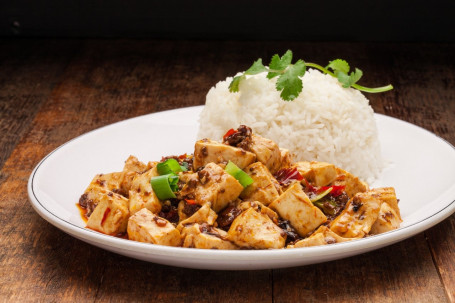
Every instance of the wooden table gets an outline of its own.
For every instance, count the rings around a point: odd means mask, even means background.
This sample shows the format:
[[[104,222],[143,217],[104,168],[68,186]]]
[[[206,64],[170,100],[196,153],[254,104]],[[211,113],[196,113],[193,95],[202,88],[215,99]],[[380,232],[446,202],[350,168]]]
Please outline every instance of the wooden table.
[[[316,265],[285,269],[254,271],[210,271],[176,268],[138,261],[99,249],[67,235],[40,218],[28,201],[26,186],[31,170],[50,151],[74,137],[107,124],[144,114],[176,108],[204,104],[206,93],[215,83],[246,68],[258,57],[270,58],[272,54],[292,49],[296,56],[323,64],[334,58],[343,58],[364,71],[363,85],[378,86],[391,83],[397,88],[388,93],[368,96],[375,111],[414,123],[455,144],[455,44],[302,43],[298,42],[97,40],[96,40],[2,40],[0,45],[0,204],[0,302],[64,301],[75,302],[89,301],[226,302],[442,302],[455,300],[455,216],[451,217],[434,227],[412,238],[373,252],[345,259]]]

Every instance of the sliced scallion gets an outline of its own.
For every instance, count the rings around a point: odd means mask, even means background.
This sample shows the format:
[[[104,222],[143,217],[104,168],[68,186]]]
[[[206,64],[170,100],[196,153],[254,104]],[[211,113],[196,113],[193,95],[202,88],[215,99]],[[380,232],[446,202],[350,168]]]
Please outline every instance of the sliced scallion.
[[[163,175],[173,173],[177,173],[188,170],[186,168],[179,165],[178,161],[172,158],[170,158],[163,162],[158,163],[157,166],[157,170],[160,175]]]
[[[182,163],[181,167],[183,171],[188,171],[188,163],[186,162],[182,162]]]
[[[315,202],[321,199],[331,192],[333,189],[333,187],[329,187],[328,189],[314,197],[309,200],[314,203]]]
[[[229,161],[225,168],[225,171],[232,176],[244,187],[246,187],[250,185],[254,182],[252,178],[246,173],[233,163],[234,162]]]
[[[336,213],[336,204],[332,201],[328,201],[324,202],[320,201],[316,201],[312,203],[327,215],[335,215]]]
[[[164,200],[172,198],[176,198],[174,192],[177,191],[178,185],[178,181],[179,179],[177,175],[173,174],[167,174],[165,175],[157,176],[150,179],[152,180],[150,180],[152,188],[159,200]]]

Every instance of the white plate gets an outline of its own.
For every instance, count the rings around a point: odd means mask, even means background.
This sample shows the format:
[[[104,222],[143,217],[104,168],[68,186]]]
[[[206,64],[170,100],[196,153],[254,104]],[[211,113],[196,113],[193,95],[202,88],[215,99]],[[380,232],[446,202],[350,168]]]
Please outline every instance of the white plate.
[[[453,146],[430,132],[411,124],[382,115],[376,115],[384,157],[392,163],[373,186],[394,186],[396,190],[403,219],[401,228],[391,232],[354,241],[324,246],[283,250],[255,250],[230,251],[193,249],[147,244],[108,236],[85,228],[76,205],[80,196],[95,174],[122,170],[124,161],[131,153],[143,161],[158,160],[164,155],[192,153],[198,126],[198,116],[203,107],[190,107],[143,116],[110,125],[88,133],[66,143],[52,152],[39,163],[31,174],[28,185],[29,198],[33,207],[44,219],[70,235],[99,247],[127,256],[152,262],[176,266],[205,269],[235,270],[264,269],[297,266],[338,259],[377,249],[415,235],[445,219],[455,211],[455,150]]]

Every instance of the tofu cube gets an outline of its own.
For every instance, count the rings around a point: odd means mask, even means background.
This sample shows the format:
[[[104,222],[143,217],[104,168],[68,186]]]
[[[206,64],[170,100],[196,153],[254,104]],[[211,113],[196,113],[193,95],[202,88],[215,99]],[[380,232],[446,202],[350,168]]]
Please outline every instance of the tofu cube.
[[[289,221],[292,226],[296,229],[300,236],[304,237],[309,233],[313,231],[328,219],[321,210],[315,206],[313,204],[303,190],[299,182],[294,182],[288,189],[273,202],[268,206],[274,210],[283,218]]]
[[[329,163],[321,162],[311,162],[310,165],[313,172],[314,184],[317,186],[324,186],[328,185],[333,182],[336,178],[337,177],[337,173],[335,167],[335,165]]]
[[[349,198],[350,198],[354,197],[357,193],[361,192],[365,192],[369,190],[367,183],[363,182],[359,178],[344,170],[339,168],[336,168],[337,174],[338,175],[336,180],[333,185],[345,186],[345,191]]]
[[[123,180],[123,173],[121,172],[115,172],[113,173],[103,174],[99,174],[94,177],[91,182],[88,188],[97,187],[99,187],[109,191],[114,191],[120,188],[120,184]]]
[[[94,230],[110,235],[117,235],[126,231],[129,216],[128,203],[128,199],[118,194],[108,191],[100,191],[98,195],[98,204],[89,218],[87,222],[87,227]]]
[[[242,212],[248,209],[248,208],[252,208],[258,212],[259,212],[266,215],[276,224],[278,224],[279,218],[278,214],[274,211],[260,202],[258,201],[249,201],[245,202],[242,202],[237,205],[237,208]]]
[[[119,172],[103,174],[98,174],[94,177],[82,196],[79,201],[80,205],[88,210],[87,215],[88,217],[96,206],[99,200],[98,196],[100,192],[109,191],[113,191],[118,193],[121,183],[123,179],[123,173]]]
[[[254,182],[243,190],[240,196],[243,200],[248,201],[258,201],[266,205],[270,204],[273,201],[280,195],[279,189],[281,191],[279,184],[266,167],[265,165],[260,162],[255,162],[247,167],[245,171],[253,180]]]
[[[331,244],[343,242],[353,240],[349,238],[345,238],[341,237],[335,233],[325,226],[320,226],[310,237],[297,241],[294,245],[289,245],[285,248],[295,248],[315,246]]]
[[[333,220],[330,225],[330,229],[337,234],[346,238],[361,238],[369,233],[373,224],[378,218],[379,213],[382,202],[374,191],[370,191],[362,193],[357,193],[353,198],[349,200],[345,208],[338,217]]]
[[[215,212],[218,212],[227,206],[232,201],[238,198],[240,194],[243,190],[243,186],[233,177],[227,173],[218,165],[214,163],[207,163],[203,169],[196,173],[198,182],[190,186],[188,183],[182,190],[182,194],[193,196],[197,204],[203,205],[208,202],[211,202],[212,208]],[[187,178],[194,180],[191,176]]]
[[[309,182],[316,186],[326,186],[333,182],[337,178],[337,174],[336,167],[332,164],[323,162],[311,161],[313,162],[302,161],[295,163],[295,165],[302,176]]]
[[[128,236],[130,240],[141,242],[163,245],[170,246],[181,246],[181,238],[180,233],[174,226],[174,225],[165,219],[154,214],[146,208],[143,208],[130,217],[127,228]]]
[[[389,204],[384,202],[381,206],[378,218],[373,225],[370,231],[371,234],[378,234],[390,231],[399,228],[402,221],[398,214],[395,211]]]
[[[125,162],[123,170],[123,179],[120,185],[121,191],[128,196],[131,185],[134,178],[150,169],[157,164],[149,162],[147,165],[141,162],[134,156],[130,156]]]
[[[256,249],[274,249],[283,248],[285,244],[286,236],[282,229],[277,226],[268,216],[262,213],[258,212],[253,208],[249,208],[234,219],[228,232],[228,239],[235,243],[237,246]]]
[[[398,200],[396,196],[395,189],[392,187],[384,187],[382,188],[376,188],[371,191],[373,191],[378,194],[378,198],[382,201],[386,203],[394,210],[395,214],[400,221],[401,223],[401,217],[400,210],[398,206]]]
[[[150,181],[152,177],[159,175],[155,167],[142,174],[136,176],[131,183],[131,189],[129,192],[129,209],[132,215],[141,209],[146,208],[153,213],[158,213],[161,211],[162,205],[152,188]]]
[[[240,248],[231,242],[232,241],[227,240],[227,233],[223,230],[210,226],[206,224],[198,224],[196,223],[191,225],[187,225],[182,229],[183,247],[205,249],[216,249],[233,250]]]
[[[285,168],[290,167],[293,161],[292,158],[292,156],[289,150],[288,149],[280,148],[281,158],[281,168]]]
[[[273,141],[269,139],[264,138],[258,135],[252,134],[251,141],[249,147],[250,151],[256,155],[256,160],[264,164],[268,169],[272,173],[274,173],[280,169],[281,165],[281,152],[277,144]]]
[[[252,153],[239,148],[224,144],[212,140],[206,139],[196,141],[193,162],[193,166],[194,170],[207,164],[212,162],[218,164],[222,163],[226,163],[230,160],[240,168],[242,169],[252,163],[256,160],[256,155]]]
[[[202,223],[206,223],[209,225],[214,225],[216,221],[217,217],[217,213],[211,209],[211,204],[210,202],[205,204],[198,210],[192,215],[190,217],[180,221],[177,227],[178,230],[181,231],[185,225],[197,223],[202,224]]]

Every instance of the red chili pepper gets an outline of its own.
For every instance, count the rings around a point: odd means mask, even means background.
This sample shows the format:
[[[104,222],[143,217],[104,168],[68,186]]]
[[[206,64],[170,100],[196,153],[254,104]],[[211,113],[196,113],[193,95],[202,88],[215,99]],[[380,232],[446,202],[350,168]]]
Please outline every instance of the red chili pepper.
[[[318,194],[323,192],[331,187],[332,186],[321,186],[320,188],[316,190],[317,195]]]
[[[179,159],[181,160],[187,158],[187,154],[185,153],[186,154],[179,155],[178,158]]]
[[[284,184],[282,185],[287,185],[293,180],[302,181],[303,177],[299,172],[296,167],[292,168],[287,168],[279,170],[275,175],[275,177],[279,183]]]
[[[100,224],[102,227],[104,223],[107,218],[107,217],[109,214],[111,210],[110,208],[106,208],[105,213],[104,211],[103,217],[100,223]]]
[[[332,191],[331,190],[330,195],[332,195],[334,197],[340,196],[345,190],[345,186],[343,185],[335,185],[331,187],[333,188]]]
[[[305,188],[306,186],[307,190],[316,194],[318,193],[318,192],[317,188],[313,186],[304,178],[303,177],[303,181],[305,184]]]
[[[227,138],[235,133],[237,133],[237,130],[235,130],[231,128],[232,129],[229,129],[223,137],[223,140],[227,140],[225,139]]]
[[[195,200],[187,199],[184,200],[188,203],[187,204],[193,205],[197,204]]]
[[[328,194],[334,197],[336,197],[340,195],[344,192],[345,186],[343,185],[334,185],[332,186],[323,186],[316,190],[316,192],[317,194],[321,193],[330,188],[332,188],[331,192]]]

